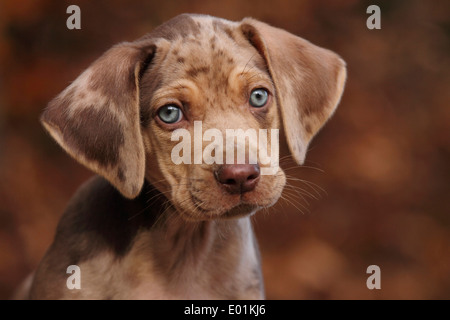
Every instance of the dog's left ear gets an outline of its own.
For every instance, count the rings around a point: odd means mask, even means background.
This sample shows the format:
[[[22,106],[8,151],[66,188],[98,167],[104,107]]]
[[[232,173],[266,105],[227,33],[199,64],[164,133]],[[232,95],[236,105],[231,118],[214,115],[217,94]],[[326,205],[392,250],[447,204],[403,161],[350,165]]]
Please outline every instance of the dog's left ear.
[[[264,58],[275,85],[277,99],[280,109],[287,141],[291,152],[297,163],[302,164],[304,161],[308,145],[313,137],[319,130],[336,109],[342,95],[346,78],[346,71],[345,62],[334,53],[328,50],[318,47],[307,41],[288,32],[247,17],[241,23],[241,30],[248,40]]]
[[[144,144],[140,125],[139,102],[139,80],[142,70],[150,61],[156,49],[155,45],[142,41],[128,43],[122,43],[113,47],[105,53],[86,70],[69,86],[53,100],[49,104],[41,117],[41,121],[52,136],[71,156],[90,169],[106,178],[127,198],[133,198],[138,195],[144,182],[145,166]]]

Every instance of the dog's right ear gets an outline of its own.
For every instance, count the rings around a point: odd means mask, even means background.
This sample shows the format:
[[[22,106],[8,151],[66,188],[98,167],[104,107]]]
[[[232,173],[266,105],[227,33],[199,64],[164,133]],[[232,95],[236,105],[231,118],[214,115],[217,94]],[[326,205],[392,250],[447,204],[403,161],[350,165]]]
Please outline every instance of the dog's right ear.
[[[138,195],[144,182],[145,158],[143,138],[141,133],[139,109],[139,81],[143,71],[151,61],[156,50],[156,46],[148,40],[142,40],[130,43],[122,43],[111,48],[85,71],[68,87],[50,103],[42,115],[41,120],[44,126],[65,151],[90,169],[106,178],[127,198],[133,198]]]
[[[288,144],[294,159],[299,164],[303,164],[309,143],[314,136],[335,111],[343,92],[346,78],[346,64],[338,55],[331,51],[317,46],[284,30],[277,28],[251,18],[246,18],[241,23],[241,30],[248,40],[258,51],[265,60],[276,89],[276,95],[281,112],[285,132]]]

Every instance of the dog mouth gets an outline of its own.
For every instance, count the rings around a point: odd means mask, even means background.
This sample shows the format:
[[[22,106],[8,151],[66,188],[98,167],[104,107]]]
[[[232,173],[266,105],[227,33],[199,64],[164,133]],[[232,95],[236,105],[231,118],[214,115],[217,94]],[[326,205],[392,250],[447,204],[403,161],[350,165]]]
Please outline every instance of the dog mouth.
[[[216,203],[215,205],[210,203],[206,203],[195,195],[190,192],[191,201],[194,207],[195,217],[200,220],[221,219],[230,219],[237,218],[253,214],[260,209],[266,207],[266,205],[261,205],[245,199],[244,195],[238,195],[234,196],[232,200],[227,202],[226,204]],[[193,218],[192,214],[189,215]]]
[[[172,201],[178,211],[184,219],[191,221],[202,221],[240,218],[253,215],[259,210],[268,208],[275,204],[281,196],[285,183],[284,175],[280,174],[273,178],[269,177],[261,180],[253,190],[236,192],[232,192],[211,180],[204,179],[196,181],[192,181],[188,184],[182,184],[180,187],[173,190]]]

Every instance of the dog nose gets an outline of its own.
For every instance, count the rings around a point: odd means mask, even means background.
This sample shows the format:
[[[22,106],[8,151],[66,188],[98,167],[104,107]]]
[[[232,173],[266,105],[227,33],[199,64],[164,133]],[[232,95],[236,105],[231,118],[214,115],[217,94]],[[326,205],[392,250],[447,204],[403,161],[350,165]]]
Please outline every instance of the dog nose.
[[[236,194],[248,192],[254,190],[259,180],[260,173],[260,169],[259,165],[255,164],[234,164],[230,165],[223,165],[215,172],[215,176],[217,180],[222,186],[226,191],[232,194]]]

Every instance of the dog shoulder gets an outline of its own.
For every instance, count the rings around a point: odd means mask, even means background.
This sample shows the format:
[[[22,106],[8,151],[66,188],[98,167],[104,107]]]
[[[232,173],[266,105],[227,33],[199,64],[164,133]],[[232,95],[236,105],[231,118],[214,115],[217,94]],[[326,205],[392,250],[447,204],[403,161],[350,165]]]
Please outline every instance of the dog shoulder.
[[[150,213],[145,198],[149,194],[144,187],[143,195],[131,200],[124,197],[107,181],[99,176],[95,176],[80,187],[69,203],[58,225],[54,240],[38,268],[32,286],[31,299],[61,297],[68,276],[67,268],[72,265],[81,265],[105,254],[112,254],[116,257],[122,257],[128,253],[138,233],[138,229],[146,226],[150,227],[156,217]]]
[[[83,185],[72,198],[57,228],[55,239],[55,243],[59,243],[65,248],[78,251],[73,260],[77,260],[79,256],[85,259],[91,257],[97,253],[106,250],[111,250],[119,257],[127,253],[139,228],[151,227],[157,216],[151,212],[152,208],[146,201],[151,191],[151,187],[145,186],[138,197],[131,200],[126,198],[107,181],[101,177],[95,176]]]

